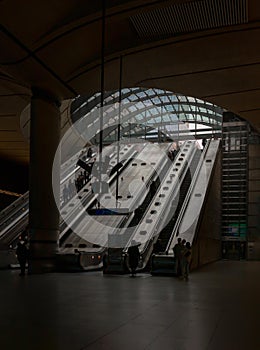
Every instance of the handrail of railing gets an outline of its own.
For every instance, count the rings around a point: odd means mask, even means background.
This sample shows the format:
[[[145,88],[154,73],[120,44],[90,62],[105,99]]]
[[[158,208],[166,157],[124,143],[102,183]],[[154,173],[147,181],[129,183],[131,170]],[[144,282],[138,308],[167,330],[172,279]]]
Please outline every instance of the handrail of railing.
[[[198,176],[200,172],[203,162],[204,159],[210,144],[210,139],[205,146],[204,148],[198,164],[195,171],[190,185],[186,196],[185,197],[184,201],[177,219],[173,229],[172,233],[165,250],[167,253],[169,250],[169,248],[174,237],[177,236],[178,229],[186,210],[194,187],[197,181]]]

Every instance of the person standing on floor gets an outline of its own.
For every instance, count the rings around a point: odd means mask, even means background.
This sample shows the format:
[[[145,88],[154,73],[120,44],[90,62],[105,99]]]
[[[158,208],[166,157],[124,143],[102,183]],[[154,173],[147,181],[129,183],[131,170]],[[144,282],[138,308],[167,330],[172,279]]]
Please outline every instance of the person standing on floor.
[[[182,275],[184,279],[188,280],[189,276],[189,271],[191,260],[192,254],[192,250],[191,246],[189,242],[187,242],[185,246],[185,248],[183,252],[183,275]]]
[[[21,237],[17,245],[16,252],[16,254],[18,261],[19,262],[21,271],[20,276],[24,276],[25,275],[26,261],[27,263],[28,254],[28,250],[26,245],[26,241]]]
[[[140,244],[136,243],[138,242],[132,241],[132,245],[128,248],[128,257],[129,267],[131,274],[131,275],[133,278],[136,274],[136,269],[137,269],[140,257],[140,254],[138,246]]]
[[[204,149],[207,143],[207,139],[205,138],[202,139],[202,143],[203,149]]]
[[[180,266],[181,271],[180,274],[180,278],[183,279],[184,273],[185,258],[184,258],[186,242],[186,239],[182,239],[181,244],[181,251],[180,255],[181,253],[180,261],[181,259]]]
[[[176,244],[175,245],[173,249],[174,256],[175,262],[175,274],[180,277],[181,273],[182,255],[181,254],[183,247],[181,243],[182,241],[183,240],[179,237]]]

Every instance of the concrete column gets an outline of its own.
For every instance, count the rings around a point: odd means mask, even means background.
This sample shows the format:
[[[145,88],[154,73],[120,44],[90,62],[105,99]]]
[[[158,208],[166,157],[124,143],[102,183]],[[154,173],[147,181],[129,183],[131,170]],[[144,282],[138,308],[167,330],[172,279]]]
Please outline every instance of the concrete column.
[[[52,271],[55,267],[55,258],[58,247],[59,227],[59,222],[60,218],[59,211],[56,205],[53,193],[53,186],[56,187],[55,191],[59,194],[60,182],[60,160],[58,159],[55,165],[53,162],[60,140],[60,112],[59,108],[60,104],[56,98],[47,92],[37,89],[33,89],[33,94],[31,102],[30,150],[30,177],[29,224],[30,240],[29,263],[28,273],[40,273]],[[51,175],[55,166],[55,176]]]

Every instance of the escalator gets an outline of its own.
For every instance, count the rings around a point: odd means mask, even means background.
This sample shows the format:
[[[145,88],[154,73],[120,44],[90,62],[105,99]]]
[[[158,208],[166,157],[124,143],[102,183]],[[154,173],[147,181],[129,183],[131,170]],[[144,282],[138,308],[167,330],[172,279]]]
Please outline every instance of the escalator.
[[[192,180],[192,178],[198,164],[201,154],[200,150],[196,150],[196,152],[194,155],[189,167],[181,184],[180,188],[180,192],[178,204],[175,212],[169,222],[161,232],[158,238],[160,241],[160,252],[165,252],[175,224],[179,214],[189,188]]]
[[[135,227],[131,228],[130,223],[134,221],[136,216],[140,213],[139,209],[145,207],[151,200],[151,193],[154,192],[154,185],[170,163],[169,159],[167,155],[170,144],[164,144],[156,145],[146,142],[141,150],[139,143],[137,146],[139,151],[135,158],[131,159],[128,165],[122,172],[119,178],[118,189],[118,196],[116,201],[116,183],[110,183],[108,192],[89,202],[76,217],[72,227],[69,230],[67,237],[64,241],[58,255],[61,267],[69,260],[67,266],[72,265],[71,260],[75,260],[75,247],[77,254],[81,253],[80,261],[81,269],[88,270],[102,266],[103,257],[106,257],[107,247],[109,251],[113,251],[114,257],[121,255],[122,250],[125,245],[123,242],[126,238],[122,233],[126,224],[129,228],[130,235],[133,231]],[[77,249],[81,247],[85,249]]]
[[[19,235],[24,231],[25,231],[28,226],[29,202],[29,191],[28,191],[14,202],[6,208],[0,212],[0,246],[2,249],[7,247],[11,244],[18,239]],[[84,151],[77,154],[67,161],[61,166],[61,186],[69,179],[73,177],[79,168],[74,166],[75,163],[74,160],[84,155]]]
[[[148,204],[151,199],[151,193],[154,192],[154,185],[162,171],[170,163],[167,155],[169,144],[162,144],[158,146],[148,143],[128,165],[124,170],[120,176],[118,186],[118,196],[116,201],[116,184],[112,182],[109,188],[109,192],[90,202],[87,207],[83,208],[81,215],[78,216],[73,224],[73,232],[71,232],[63,243],[60,254],[67,254],[77,247],[85,247],[84,251],[84,255],[91,254],[91,256],[102,255],[107,246],[115,250],[120,249],[126,245],[121,242],[126,239],[124,228],[126,226],[131,227],[130,224],[139,213],[139,209]],[[96,246],[96,251],[92,248],[94,241]],[[130,233],[135,229],[133,228]]]
[[[214,167],[219,148],[220,140],[210,140],[207,144],[200,159],[189,188],[186,192],[186,195],[177,217],[171,230],[167,244],[165,247],[165,251],[160,254],[155,254],[152,256],[151,267],[151,271],[153,275],[158,275],[162,274],[165,275],[169,274],[171,275],[175,273],[175,262],[173,256],[173,248],[177,242],[178,237],[180,237],[193,245],[198,238],[200,222],[204,212],[205,206],[205,202],[207,198],[208,189],[210,185],[212,176],[214,172]]]
[[[0,213],[0,246],[1,250],[6,250],[14,248],[22,232],[28,227],[29,201],[29,191],[23,196],[21,197],[15,202]],[[60,229],[63,233],[67,226],[66,222],[69,222],[69,216],[74,217],[77,210],[75,206],[75,202],[79,201],[80,206],[90,199],[90,192],[91,185],[88,181],[79,192],[74,195],[61,209],[61,212],[63,217],[60,222]],[[84,152],[80,151],[79,154],[75,155],[69,160],[61,166],[61,187],[67,181],[75,176],[75,174],[80,168],[77,164],[75,167],[76,161],[84,156]],[[136,152],[133,145],[124,145],[122,150],[120,152],[120,159],[125,159],[126,161],[130,158],[134,156]],[[110,161],[110,168],[113,169],[116,163],[117,155],[116,153],[112,154]],[[104,151],[104,154],[111,154],[111,147],[107,147]],[[91,158],[84,157],[84,161],[87,162],[91,161]],[[123,161],[121,170],[126,166],[125,161]],[[112,174],[111,181],[115,178],[116,174]],[[91,156],[95,157],[96,153]]]
[[[94,181],[91,181],[88,185],[83,188],[73,200],[69,203],[62,209],[61,214],[62,218],[64,219],[60,226],[60,246],[62,249],[67,248],[83,248],[78,246],[85,243],[83,239],[82,243],[78,236],[73,233],[73,229],[76,231],[77,224],[78,226],[81,222],[83,217],[85,216],[86,210],[94,206],[100,199],[100,195],[93,190],[95,186]],[[105,182],[110,186],[115,183],[116,179],[128,166],[130,162],[134,159],[137,154],[136,145],[125,145],[119,153],[119,162],[120,166],[118,168],[117,157],[116,153],[111,158],[108,169],[107,174],[103,180]],[[117,171],[113,170],[117,167]],[[98,165],[98,158],[96,162]]]
[[[172,164],[168,158],[169,157],[163,157],[164,159],[157,171],[156,170],[151,178],[150,184],[147,188],[146,195],[143,200],[130,216],[124,219],[119,226],[120,233],[119,235],[123,242],[120,247],[111,247],[108,243],[108,250],[106,256],[106,261],[105,266],[103,270],[104,273],[124,273],[126,269],[124,258],[125,254],[124,249],[132,235],[135,229],[138,225],[142,219],[147,209],[155,196],[158,189],[161,185],[161,181],[164,179]],[[112,232],[109,236],[110,239],[117,236],[119,232]]]
[[[128,247],[131,246],[131,241],[133,240],[139,243],[139,249],[141,253],[142,261],[139,267],[140,269],[144,269],[148,263],[153,250],[154,245],[160,235],[164,241],[164,245],[166,246],[172,229],[171,228],[174,223],[173,220],[176,220],[177,213],[180,209],[184,196],[182,193],[180,196],[180,191],[186,192],[190,182],[191,174],[196,166],[201,153],[196,146],[195,142],[190,141],[186,141],[182,146],[172,165],[165,176],[162,182],[157,190],[153,199],[147,208],[135,230],[127,239],[127,243],[121,254],[121,258],[117,253],[117,263],[109,264],[113,257],[108,255],[108,268],[113,272],[123,271],[127,265],[126,260]],[[175,213],[174,217],[172,213]]]

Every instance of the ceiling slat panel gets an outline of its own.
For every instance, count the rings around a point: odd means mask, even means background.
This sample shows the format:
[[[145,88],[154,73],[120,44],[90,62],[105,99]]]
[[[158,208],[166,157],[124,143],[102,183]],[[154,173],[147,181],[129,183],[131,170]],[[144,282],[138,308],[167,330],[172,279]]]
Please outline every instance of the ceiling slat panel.
[[[150,11],[131,16],[130,19],[140,38],[147,39],[162,38],[171,36],[176,34],[192,32],[200,30],[205,30],[225,26],[229,26],[241,24],[248,22],[248,17],[247,0],[220,0],[216,2],[215,0],[203,0],[201,1],[189,2],[170,5],[171,6],[157,8]]]

